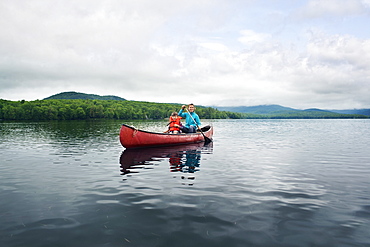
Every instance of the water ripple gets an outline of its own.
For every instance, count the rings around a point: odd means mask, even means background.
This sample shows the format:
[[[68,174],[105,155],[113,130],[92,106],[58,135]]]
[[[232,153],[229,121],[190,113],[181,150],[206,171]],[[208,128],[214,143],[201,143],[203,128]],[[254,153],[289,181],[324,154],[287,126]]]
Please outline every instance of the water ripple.
[[[0,245],[9,247],[28,246],[211,246],[369,246],[370,211],[369,156],[368,149],[370,126],[368,121],[337,120],[214,120],[215,136],[211,147],[184,147],[153,149],[144,149],[134,152],[123,150],[119,143],[118,134],[120,121],[94,121],[23,123],[0,123],[2,130],[0,148],[1,163],[0,168]],[[140,127],[151,129],[163,127],[165,121],[139,122]]]

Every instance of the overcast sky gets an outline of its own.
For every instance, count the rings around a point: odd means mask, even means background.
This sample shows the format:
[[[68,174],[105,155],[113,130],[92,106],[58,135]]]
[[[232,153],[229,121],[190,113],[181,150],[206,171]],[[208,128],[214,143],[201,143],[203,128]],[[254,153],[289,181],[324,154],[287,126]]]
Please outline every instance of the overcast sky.
[[[73,91],[103,95],[115,95],[130,100],[173,103],[193,103],[197,105],[229,106],[275,104],[301,109],[314,107],[328,109],[370,108],[370,0],[180,0],[70,0],[1,0],[0,8],[0,98],[11,100],[32,100],[41,99],[60,92]]]

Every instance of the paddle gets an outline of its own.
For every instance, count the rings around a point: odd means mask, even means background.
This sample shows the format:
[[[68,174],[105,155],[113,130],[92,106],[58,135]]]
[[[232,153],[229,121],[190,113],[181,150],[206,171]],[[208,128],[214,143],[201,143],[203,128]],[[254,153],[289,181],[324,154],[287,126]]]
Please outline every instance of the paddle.
[[[205,135],[199,126],[190,113],[187,108],[185,108],[191,118],[194,122],[195,124],[198,128],[203,136],[205,140],[205,144],[208,144],[213,141],[209,138],[205,136]]]

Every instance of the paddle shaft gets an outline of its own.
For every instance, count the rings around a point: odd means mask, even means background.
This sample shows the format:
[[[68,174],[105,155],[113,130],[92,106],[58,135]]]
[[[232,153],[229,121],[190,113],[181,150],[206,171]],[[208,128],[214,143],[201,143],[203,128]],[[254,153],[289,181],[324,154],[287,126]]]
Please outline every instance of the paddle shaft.
[[[204,138],[206,143],[209,143],[213,141],[209,138],[205,136],[205,135],[195,120],[192,116],[190,112],[189,112],[187,108],[185,108],[191,118],[194,122],[196,126],[197,126]]]

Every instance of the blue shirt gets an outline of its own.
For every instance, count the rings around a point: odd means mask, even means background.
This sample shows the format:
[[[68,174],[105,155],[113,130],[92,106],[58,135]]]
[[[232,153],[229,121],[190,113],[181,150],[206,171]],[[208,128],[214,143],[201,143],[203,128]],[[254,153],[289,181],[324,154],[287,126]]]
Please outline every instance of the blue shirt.
[[[199,127],[201,124],[199,117],[195,112],[184,112],[182,108],[178,113],[179,116],[183,118],[185,117],[186,118],[185,123],[185,127],[189,128],[191,126],[195,126],[193,127],[197,128],[197,124],[196,126],[197,123]],[[193,120],[194,119],[196,122],[196,124]],[[190,117],[189,113],[190,113],[191,115]],[[192,116],[193,118],[192,120],[191,116]]]

